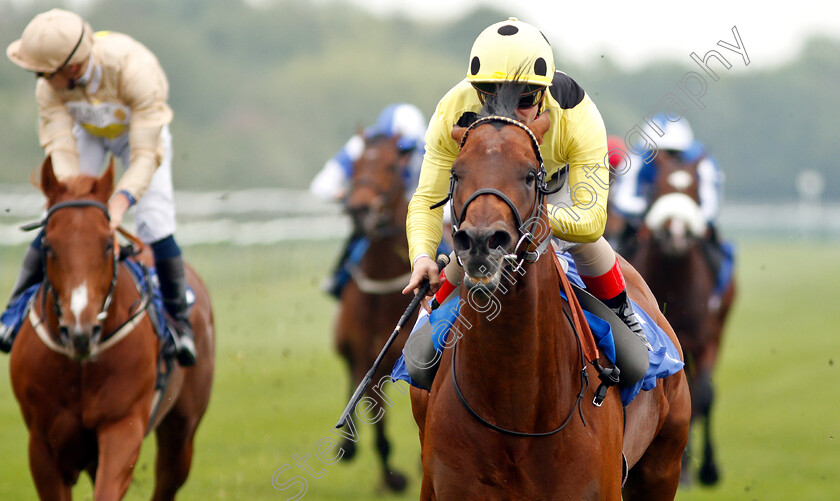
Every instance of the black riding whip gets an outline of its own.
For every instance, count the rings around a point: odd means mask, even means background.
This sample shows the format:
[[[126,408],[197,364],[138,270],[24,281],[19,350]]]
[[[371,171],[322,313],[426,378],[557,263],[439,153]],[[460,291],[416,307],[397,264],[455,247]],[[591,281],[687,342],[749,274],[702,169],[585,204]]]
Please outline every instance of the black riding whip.
[[[412,300],[399,320],[395,328],[371,367],[359,384],[341,415],[336,425],[336,428],[342,428],[346,424],[347,420],[371,382],[374,374],[388,351],[399,334],[402,328],[418,307],[428,291],[430,287],[429,280],[424,280],[420,285],[417,293]],[[449,256],[441,254],[436,261],[439,270],[443,269],[449,262]]]

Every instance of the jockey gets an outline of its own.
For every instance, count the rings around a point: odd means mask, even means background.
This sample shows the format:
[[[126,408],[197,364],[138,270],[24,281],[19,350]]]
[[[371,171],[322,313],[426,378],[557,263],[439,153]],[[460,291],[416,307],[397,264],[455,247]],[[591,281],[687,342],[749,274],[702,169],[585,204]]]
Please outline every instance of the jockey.
[[[643,216],[651,202],[650,193],[656,178],[656,157],[663,153],[676,158],[681,162],[688,164],[698,162],[697,171],[699,182],[699,194],[701,210],[709,223],[713,224],[719,212],[722,189],[723,175],[714,159],[707,154],[705,146],[694,139],[693,131],[685,117],[673,122],[669,120],[661,113],[653,116],[651,121],[662,131],[662,136],[651,135],[654,139],[655,149],[645,153],[641,156],[628,156],[630,164],[626,171],[616,176],[615,183],[612,192],[614,205],[619,212],[630,220],[638,221]]]
[[[7,55],[13,63],[35,74],[40,143],[50,157],[59,181],[79,174],[98,175],[108,152],[120,158],[125,170],[118,182],[108,207],[112,232],[119,226],[127,209],[136,204],[135,219],[139,238],[151,247],[166,309],[175,321],[178,333],[175,337],[178,361],[183,366],[194,365],[196,356],[193,335],[188,314],[185,271],[180,249],[174,238],[176,226],[171,172],[172,150],[169,125],[174,114],[167,103],[168,81],[156,57],[143,45],[126,35],[114,32],[94,32],[86,21],[74,13],[59,9],[53,9],[38,15],[26,26],[21,37],[8,46]],[[21,271],[9,302],[10,306],[27,288],[42,281],[44,266],[39,235],[27,250]],[[0,330],[0,350],[8,352],[15,333],[3,326]]]
[[[439,102],[426,136],[426,150],[420,174],[419,186],[409,205],[407,220],[407,234],[413,273],[403,293],[416,290],[424,279],[429,279],[432,294],[441,286],[438,268],[432,257],[442,232],[442,208],[429,209],[447,196],[451,169],[460,149],[449,133],[456,124],[466,126],[476,118],[486,95],[496,92],[501,86],[527,84],[517,110],[518,119],[527,125],[541,113],[549,113],[551,124],[540,147],[549,178],[556,182],[567,172],[568,202],[562,205],[549,203],[548,212],[554,236],[574,244],[569,251],[588,290],[620,317],[638,337],[645,339],[626,292],[625,281],[615,252],[602,235],[605,227],[607,198],[609,185],[605,126],[595,105],[581,87],[571,77],[555,69],[552,47],[539,29],[514,18],[487,27],[478,37],[472,47],[466,78],[454,86]]]
[[[353,166],[362,154],[364,147],[364,139],[382,135],[389,137],[399,136],[398,146],[403,153],[409,155],[406,168],[403,172],[406,197],[410,197],[416,187],[425,146],[424,139],[427,122],[421,110],[412,104],[400,103],[390,105],[383,109],[374,125],[365,129],[362,133],[353,135],[338,153],[329,159],[310,184],[310,192],[321,200],[332,202],[342,202],[346,196],[353,173]],[[322,286],[323,290],[338,298],[349,277],[347,269],[348,259],[359,261],[368,242],[362,235],[354,234],[348,238],[333,272]]]
[[[671,120],[663,113],[658,113],[651,118],[653,132],[650,136],[653,140],[654,147],[640,155],[627,154],[625,159],[629,164],[620,175],[616,175],[612,191],[612,205],[625,219],[627,224],[618,247],[629,255],[634,251],[637,232],[645,215],[651,204],[657,176],[657,159],[662,155],[667,155],[686,165],[697,164],[698,191],[700,210],[706,221],[710,237],[704,240],[704,249],[719,278],[718,292],[727,284],[719,281],[727,279],[720,274],[730,269],[734,251],[729,244],[721,242],[716,222],[720,209],[724,176],[715,159],[709,155],[704,144],[696,140],[688,120],[682,116],[677,120]]]

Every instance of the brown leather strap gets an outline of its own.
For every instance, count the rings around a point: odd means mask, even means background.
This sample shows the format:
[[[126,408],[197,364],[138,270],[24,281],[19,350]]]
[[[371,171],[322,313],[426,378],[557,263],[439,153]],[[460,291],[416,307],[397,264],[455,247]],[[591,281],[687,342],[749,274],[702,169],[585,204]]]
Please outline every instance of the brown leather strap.
[[[145,245],[139,238],[128,231],[121,226],[116,229],[124,237],[135,245],[136,245],[135,254],[140,254],[144,249]]]
[[[587,360],[590,361],[598,359],[599,355],[597,346],[594,337],[588,324],[585,320],[585,316],[582,308],[560,263],[556,253],[552,248],[551,255],[557,271],[560,285],[566,296],[570,308],[576,331],[580,339],[581,345]]]

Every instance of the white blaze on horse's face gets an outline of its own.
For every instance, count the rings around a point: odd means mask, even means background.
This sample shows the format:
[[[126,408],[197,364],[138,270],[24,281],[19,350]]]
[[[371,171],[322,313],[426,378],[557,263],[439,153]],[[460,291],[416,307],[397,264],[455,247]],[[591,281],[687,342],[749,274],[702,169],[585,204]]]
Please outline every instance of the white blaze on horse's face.
[[[80,320],[81,316],[88,304],[88,291],[86,282],[84,282],[71,292],[70,309],[75,318],[77,328],[80,328]]]
[[[645,223],[650,229],[655,231],[663,228],[666,222],[671,219],[678,219],[684,222],[690,234],[696,237],[701,237],[705,234],[706,226],[706,222],[701,210],[697,202],[687,195],[682,193],[671,193],[661,197],[653,204],[645,217]]]
[[[670,186],[679,191],[686,191],[695,182],[692,174],[685,170],[676,170],[668,175],[667,182]]]
[[[673,193],[660,197],[649,210],[645,218],[645,224],[653,231],[657,238],[663,240],[667,250],[674,254],[681,254],[687,251],[694,239],[702,238],[706,230],[706,221],[698,204],[690,197],[683,193]]]

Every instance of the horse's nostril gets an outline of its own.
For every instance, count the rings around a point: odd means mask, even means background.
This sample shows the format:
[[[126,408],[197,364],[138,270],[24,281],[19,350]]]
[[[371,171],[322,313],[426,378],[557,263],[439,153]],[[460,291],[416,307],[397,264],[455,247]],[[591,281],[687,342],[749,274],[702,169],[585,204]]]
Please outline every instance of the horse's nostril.
[[[102,330],[102,326],[100,325],[94,325],[92,328],[92,338],[94,339],[98,339],[101,334]]]
[[[59,328],[59,333],[60,337],[65,339],[69,338],[69,328],[65,325],[60,325]]]
[[[509,233],[505,231],[501,230],[497,230],[493,232],[488,240],[488,246],[491,250],[498,249],[506,250],[511,243],[512,239]]]
[[[464,252],[469,250],[471,246],[471,240],[469,234],[464,230],[458,230],[453,236],[453,245],[456,251]]]

